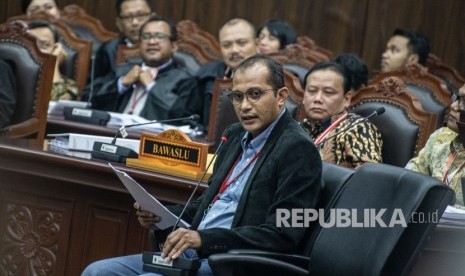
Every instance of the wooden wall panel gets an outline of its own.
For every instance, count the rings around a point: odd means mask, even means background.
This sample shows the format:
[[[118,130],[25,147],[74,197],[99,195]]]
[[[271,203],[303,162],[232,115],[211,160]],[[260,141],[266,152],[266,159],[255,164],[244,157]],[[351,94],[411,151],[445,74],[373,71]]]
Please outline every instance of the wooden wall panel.
[[[431,51],[465,75],[465,59],[463,52],[465,45],[465,30],[462,26],[461,14],[465,9],[465,0],[388,0],[384,1],[368,0],[229,0],[152,0],[157,13],[176,21],[183,19],[190,19],[198,23],[200,27],[210,32],[216,37],[219,29],[224,22],[233,17],[244,17],[259,25],[269,18],[281,18],[289,21],[295,28],[298,35],[307,35],[314,39],[318,44],[330,50],[336,55],[345,52],[350,52],[358,54],[367,62],[370,70],[379,68],[380,59],[386,42],[395,27],[402,27],[416,29],[424,34],[430,39]],[[74,3],[81,5],[88,13],[100,19],[107,29],[117,31],[115,24],[115,0],[56,0],[60,7]],[[4,22],[8,17],[20,14],[20,1],[14,0],[5,0],[0,6],[5,8],[0,11],[0,22]]]

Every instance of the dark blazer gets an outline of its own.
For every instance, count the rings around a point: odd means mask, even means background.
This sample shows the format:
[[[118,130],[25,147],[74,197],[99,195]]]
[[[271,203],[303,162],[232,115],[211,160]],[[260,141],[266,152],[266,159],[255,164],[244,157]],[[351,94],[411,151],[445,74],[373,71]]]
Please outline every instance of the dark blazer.
[[[183,70],[178,68],[173,63],[159,72],[156,78],[156,84],[148,93],[148,98],[140,116],[150,120],[160,120],[178,118],[188,116],[199,113],[201,105],[195,78],[191,76]],[[111,79],[98,90],[92,101],[92,107],[101,110],[117,112],[123,112],[130,99],[133,88],[121,95],[118,93],[117,82],[119,77],[124,75],[133,68],[135,64],[127,63],[117,68],[116,74],[116,78]]]
[[[3,60],[0,60],[0,128],[9,125],[11,117],[15,110],[16,102],[16,78],[14,74],[13,70],[9,63]]]
[[[259,249],[284,252],[296,252],[305,240],[307,228],[276,228],[276,209],[282,208],[289,209],[315,208],[321,189],[322,162],[319,154],[309,137],[291,117],[287,111],[275,126],[264,146],[262,154],[257,160],[242,193],[232,224],[231,229],[213,228],[199,231],[202,242],[202,247],[199,251],[200,256],[205,257],[211,254],[226,252],[231,249]],[[191,228],[196,229],[201,221],[205,210],[218,192],[222,182],[228,173],[242,149],[240,142],[245,132],[241,125],[237,123],[229,128],[228,140],[221,149],[216,162],[214,172],[209,181],[210,187],[194,202],[187,207],[183,219],[191,223]],[[182,206],[178,205],[168,207],[176,214],[180,214]]]

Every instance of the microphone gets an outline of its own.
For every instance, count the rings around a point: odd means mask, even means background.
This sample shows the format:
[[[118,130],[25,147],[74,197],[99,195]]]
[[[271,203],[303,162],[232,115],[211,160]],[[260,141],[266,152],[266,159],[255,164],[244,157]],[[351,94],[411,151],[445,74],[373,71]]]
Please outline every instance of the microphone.
[[[197,183],[194,189],[181,212],[177,220],[172,229],[172,233],[175,230],[180,221],[182,216],[183,216],[186,209],[188,205],[191,201],[196,191],[200,184],[203,180],[205,176],[216,157],[223,144],[227,142],[228,137],[230,133],[229,128],[227,128],[223,133],[221,137],[221,141],[214,153],[213,157],[210,161],[203,173],[200,179]]]
[[[126,158],[138,158],[138,153],[131,149],[121,146],[116,145],[116,141],[119,135],[123,138],[127,137],[126,128],[137,126],[146,125],[156,123],[164,123],[180,121],[189,120],[197,120],[201,117],[196,114],[186,117],[172,119],[160,120],[155,120],[143,123],[138,123],[120,127],[117,131],[111,143],[98,142],[94,142],[92,151],[90,155],[94,158],[102,159],[114,162],[123,163],[126,161]]]
[[[183,274],[173,274],[173,271],[178,272],[192,271],[197,270],[200,266],[200,261],[196,259],[188,259],[180,257],[174,260],[168,262],[163,259],[158,252],[143,252],[143,270],[149,272],[155,272],[160,273],[164,275],[185,275]],[[219,151],[226,142],[227,142],[230,131],[228,127],[223,133],[221,137],[221,141],[214,153],[213,157],[208,164],[203,174],[197,183],[174,225],[171,231],[172,232],[175,230],[185,212],[187,207],[191,201],[197,190],[204,178],[210,167],[216,158]]]
[[[92,104],[91,103],[94,93],[94,87],[95,55],[92,55],[91,60],[91,69],[90,90],[88,100],[85,108],[71,107],[64,107],[63,113],[66,120],[97,125],[106,125],[111,117],[109,113],[104,111],[98,110],[94,110],[90,109]]]
[[[364,118],[365,120],[354,122],[351,123],[345,128],[324,139],[319,143],[316,146],[318,150],[320,149],[324,142],[325,142],[346,131],[347,131],[353,127],[373,117],[381,115],[385,112],[385,108],[383,107],[378,107],[377,109],[370,114]]]

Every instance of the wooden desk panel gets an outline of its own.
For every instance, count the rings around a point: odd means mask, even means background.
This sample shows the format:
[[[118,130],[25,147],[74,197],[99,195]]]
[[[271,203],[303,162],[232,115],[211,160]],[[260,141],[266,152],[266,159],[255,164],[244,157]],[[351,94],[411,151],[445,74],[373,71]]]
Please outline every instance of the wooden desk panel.
[[[136,253],[149,248],[147,231],[140,227],[132,207],[134,201],[111,169],[103,162],[57,155],[52,153],[0,143],[0,238],[2,242],[0,248],[0,271],[18,275],[42,275],[79,275],[88,264],[99,259]],[[164,202],[185,202],[193,189],[195,182],[169,176],[128,168],[118,167],[132,176],[151,192]],[[199,190],[204,191],[204,184]]]

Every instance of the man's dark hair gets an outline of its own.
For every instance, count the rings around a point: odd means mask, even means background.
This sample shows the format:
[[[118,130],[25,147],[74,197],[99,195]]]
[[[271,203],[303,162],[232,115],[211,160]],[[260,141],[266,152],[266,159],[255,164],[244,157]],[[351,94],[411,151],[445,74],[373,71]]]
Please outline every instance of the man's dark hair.
[[[351,80],[348,76],[343,66],[333,61],[324,61],[314,65],[307,73],[305,76],[303,84],[303,88],[305,89],[307,82],[307,80],[308,76],[314,72],[322,70],[329,70],[333,71],[337,73],[343,77],[343,84],[344,94],[350,91],[352,86],[351,81]]]
[[[355,91],[368,84],[368,70],[366,65],[364,61],[354,54],[341,54],[334,59],[334,63],[335,62],[343,66],[346,72],[349,76],[351,80],[351,88]]]
[[[174,42],[175,41],[177,40],[177,32],[176,25],[170,20],[164,17],[153,15],[155,16],[151,16],[141,27],[139,31],[139,36],[141,36],[147,24],[151,22],[159,22],[159,21],[167,23],[169,25],[170,33],[170,41]]]
[[[409,50],[412,54],[417,54],[419,58],[419,63],[423,65],[425,65],[429,54],[429,43],[427,38],[421,34],[413,31],[400,28],[396,28],[393,33],[393,37],[395,35],[402,36],[408,39],[409,40],[408,44]]]
[[[236,73],[238,72],[242,72],[253,67],[257,64],[264,64],[267,68],[269,73],[268,80],[269,84],[273,87],[275,95],[277,94],[277,90],[284,87],[284,73],[282,65],[277,62],[273,59],[267,56],[261,55],[256,55],[246,59],[240,63],[236,69]]]
[[[116,11],[116,16],[119,17],[120,17],[121,13],[121,6],[123,2],[128,1],[133,1],[131,0],[117,0],[116,3],[116,7],[115,5]],[[153,5],[151,0],[145,0],[151,11],[153,12]]]
[[[49,28],[52,33],[55,42],[58,42],[59,38],[59,36],[55,26],[48,22],[43,20],[34,20],[36,21],[29,22],[27,25],[28,29],[31,30],[39,28]]]
[[[292,26],[287,22],[283,20],[271,19],[267,21],[257,30],[256,37],[258,37],[262,29],[267,28],[271,35],[278,38],[280,43],[280,49],[285,48],[288,44],[292,44],[297,42],[297,36]]]

